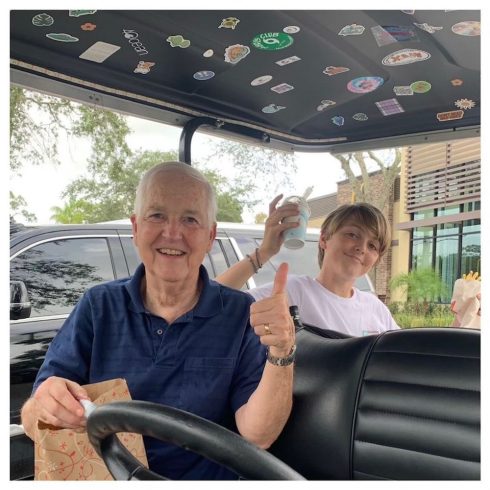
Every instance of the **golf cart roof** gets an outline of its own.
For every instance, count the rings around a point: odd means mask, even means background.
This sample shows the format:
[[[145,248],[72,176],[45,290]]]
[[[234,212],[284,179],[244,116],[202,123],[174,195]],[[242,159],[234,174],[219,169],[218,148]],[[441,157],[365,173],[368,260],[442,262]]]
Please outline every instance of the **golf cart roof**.
[[[195,118],[215,131],[232,131],[284,149],[337,152],[438,141],[480,135],[480,12],[460,10],[373,11],[337,10],[304,11],[230,10],[181,11],[177,10],[38,10],[11,10],[11,81],[19,85],[183,127]]]

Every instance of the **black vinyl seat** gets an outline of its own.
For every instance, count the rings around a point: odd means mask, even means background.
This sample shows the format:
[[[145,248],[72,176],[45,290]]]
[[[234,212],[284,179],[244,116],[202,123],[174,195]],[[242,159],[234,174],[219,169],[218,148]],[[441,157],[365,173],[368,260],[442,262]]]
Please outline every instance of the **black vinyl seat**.
[[[342,339],[323,336],[310,326],[297,331],[297,352],[294,387],[293,411],[283,433],[269,450],[308,479],[334,480],[367,479],[420,480],[480,480],[480,331],[454,328],[400,330],[377,335]]]

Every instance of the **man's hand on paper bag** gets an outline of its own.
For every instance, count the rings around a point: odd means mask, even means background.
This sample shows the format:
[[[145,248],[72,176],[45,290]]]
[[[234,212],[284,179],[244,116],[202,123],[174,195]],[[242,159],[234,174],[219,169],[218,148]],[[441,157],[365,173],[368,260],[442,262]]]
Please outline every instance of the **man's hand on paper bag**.
[[[76,383],[67,379],[53,376],[46,379],[37,389],[33,397],[36,403],[38,412],[38,419],[48,424],[59,427],[76,429],[86,426],[86,421],[84,414],[84,409],[78,400],[85,399],[89,399],[86,390]]]

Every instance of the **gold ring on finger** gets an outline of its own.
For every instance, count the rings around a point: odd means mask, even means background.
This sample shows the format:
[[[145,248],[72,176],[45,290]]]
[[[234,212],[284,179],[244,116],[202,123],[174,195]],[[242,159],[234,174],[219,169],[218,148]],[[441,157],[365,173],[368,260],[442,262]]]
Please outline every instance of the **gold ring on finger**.
[[[265,335],[270,335],[272,333],[268,323],[264,324]]]

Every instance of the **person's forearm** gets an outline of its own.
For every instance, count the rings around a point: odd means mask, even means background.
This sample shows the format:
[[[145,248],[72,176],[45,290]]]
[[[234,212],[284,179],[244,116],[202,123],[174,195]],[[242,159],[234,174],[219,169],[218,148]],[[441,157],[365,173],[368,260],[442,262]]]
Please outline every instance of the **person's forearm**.
[[[292,407],[293,363],[289,366],[276,366],[266,361],[262,378],[257,388],[246,404],[241,407],[236,413],[237,428],[243,437],[265,450],[277,439],[288,419]]]
[[[24,404],[21,410],[21,422],[23,426],[24,430],[26,434],[30,439],[34,440],[36,424],[39,417],[36,400],[33,398],[29,398]]]

